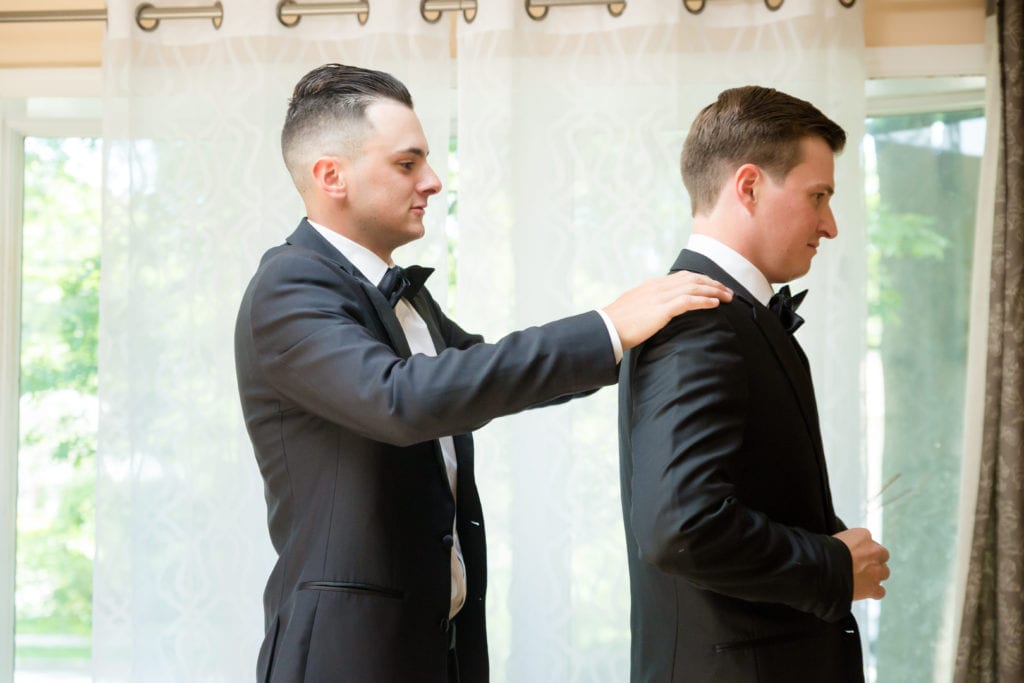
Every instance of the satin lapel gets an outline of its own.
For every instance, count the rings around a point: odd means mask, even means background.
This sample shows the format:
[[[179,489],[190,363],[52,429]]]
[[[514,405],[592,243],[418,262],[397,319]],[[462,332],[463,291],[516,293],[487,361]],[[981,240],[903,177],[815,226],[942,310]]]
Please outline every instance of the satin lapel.
[[[360,283],[390,341],[392,347],[399,356],[407,360],[412,354],[404,332],[392,307],[377,287],[370,283],[363,278]]]
[[[776,316],[764,306],[757,303],[751,309],[752,318],[769,345],[784,371],[797,398],[805,421],[809,430],[814,437],[816,451],[821,455],[819,427],[814,393],[806,358],[794,339],[782,327]]]
[[[759,303],[752,309],[755,323],[768,342],[783,368],[791,386],[796,395],[808,430],[811,435],[818,469],[822,495],[826,505],[826,517],[823,521],[826,529],[832,529],[834,525],[835,513],[831,495],[815,398],[808,360],[795,338],[784,330],[777,316]]]

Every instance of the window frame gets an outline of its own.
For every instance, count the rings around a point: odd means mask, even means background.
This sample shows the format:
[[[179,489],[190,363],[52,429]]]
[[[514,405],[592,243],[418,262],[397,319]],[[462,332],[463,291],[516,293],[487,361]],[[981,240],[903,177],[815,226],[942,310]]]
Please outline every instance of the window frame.
[[[19,434],[21,303],[21,266],[23,219],[24,143],[26,137],[102,137],[102,123],[99,102],[102,91],[101,71],[97,68],[66,69],[0,69],[0,169],[0,635],[0,662],[9,662],[0,669],[0,683],[13,683],[15,661],[15,588]],[[31,106],[34,98],[59,98],[59,106],[49,110]]]
[[[865,118],[943,111],[983,110],[986,120],[985,146],[976,209],[966,359],[964,425],[956,542],[958,550],[954,561],[952,581],[952,596],[946,599],[944,622],[938,636],[937,651],[943,653],[935,662],[936,680],[952,680],[955,668],[975,511],[983,414],[980,406],[969,402],[972,395],[984,395],[988,318],[988,284],[991,260],[992,220],[980,214],[986,206],[991,208],[994,196],[987,196],[994,185],[995,148],[991,141],[999,129],[998,112],[994,107],[998,84],[993,88],[990,70],[985,68],[985,51],[968,65],[961,64],[958,69],[932,69],[931,73],[918,62],[940,55],[936,50],[918,49],[906,53],[918,64],[865,79]]]

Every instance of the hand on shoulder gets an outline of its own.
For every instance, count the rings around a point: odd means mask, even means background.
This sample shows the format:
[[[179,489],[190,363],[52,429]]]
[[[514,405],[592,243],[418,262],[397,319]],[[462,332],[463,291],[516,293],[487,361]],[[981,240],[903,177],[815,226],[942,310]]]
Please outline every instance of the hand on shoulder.
[[[617,331],[624,349],[632,348],[645,341],[664,327],[672,318],[689,311],[717,307],[721,301],[728,302],[732,300],[732,290],[705,275],[684,271],[651,279],[627,291],[609,305],[603,308]]]

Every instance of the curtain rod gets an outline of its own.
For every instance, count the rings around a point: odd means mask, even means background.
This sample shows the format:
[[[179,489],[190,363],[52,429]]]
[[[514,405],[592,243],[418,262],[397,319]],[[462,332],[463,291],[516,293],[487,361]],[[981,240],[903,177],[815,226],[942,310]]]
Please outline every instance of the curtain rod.
[[[297,25],[302,16],[356,14],[361,24],[366,24],[370,7],[368,0],[357,0],[346,2],[301,3],[290,0],[282,0],[277,4],[276,13],[281,24],[290,27]],[[150,31],[155,30],[162,19],[185,19],[210,18],[217,29],[221,26],[224,14],[220,1],[209,7],[169,7],[159,8],[147,3],[139,5],[136,11],[136,22],[140,29]],[[74,22],[85,21],[107,21],[107,9],[82,10],[0,11],[0,23]],[[477,10],[477,0],[420,0],[420,14],[428,23],[436,23],[444,12],[461,11],[467,23],[475,18]]]
[[[210,18],[215,28],[219,28],[223,20],[223,8],[219,0],[212,5],[204,7],[156,7],[149,3],[143,3],[137,6],[135,14],[136,23],[141,30],[150,31],[157,29],[161,20]],[[95,9],[93,10],[53,10],[0,12],[0,23],[70,22],[85,21],[107,21],[107,9]]]
[[[477,0],[421,0],[420,5],[420,12],[423,19],[429,23],[436,23],[445,11],[462,11],[464,19],[467,23],[471,23],[475,17],[477,12]]]
[[[0,23],[45,22],[105,21],[107,16],[107,9],[97,9],[93,10],[54,10],[32,11],[12,11],[0,12]]]
[[[316,16],[346,14],[356,14],[360,24],[365,24],[368,19],[370,7],[368,0],[359,0],[348,2],[320,3],[300,3],[289,0],[279,0],[276,11],[279,22],[286,27],[293,27],[297,25],[302,17],[306,15]]]
[[[682,0],[684,7],[692,14],[700,14],[706,7],[708,0]],[[763,0],[765,7],[771,11],[778,11],[783,5],[785,0]],[[855,5],[857,0],[838,0],[839,4],[845,8],[851,8]]]
[[[369,0],[353,0],[349,2],[298,3],[291,0],[279,0],[276,11],[278,19],[284,26],[292,27],[298,24],[302,16],[356,14],[361,24],[366,24],[370,9]],[[225,14],[220,1],[206,7],[156,7],[149,3],[140,4],[136,10],[136,22],[141,30],[154,31],[162,20],[210,18],[216,30],[221,26]],[[107,9],[82,10],[0,11],[0,23],[107,21]],[[624,0],[525,0],[525,8],[528,15],[538,21],[546,18],[549,7],[583,5],[606,5],[612,16],[620,16],[625,10],[628,3]],[[471,23],[477,14],[477,0],[420,0],[420,13],[425,22],[436,23],[444,12],[461,11],[466,22]],[[681,0],[686,10],[692,14],[699,14],[705,10],[709,0]],[[782,7],[786,0],[762,0],[767,10],[776,11]],[[843,7],[852,8],[857,0],[837,0]]]
[[[549,7],[565,6],[588,5],[606,5],[609,12],[613,17],[618,17],[624,12],[627,3],[623,0],[616,1],[600,0],[525,0],[526,12],[533,19],[539,21],[544,19],[547,16]]]

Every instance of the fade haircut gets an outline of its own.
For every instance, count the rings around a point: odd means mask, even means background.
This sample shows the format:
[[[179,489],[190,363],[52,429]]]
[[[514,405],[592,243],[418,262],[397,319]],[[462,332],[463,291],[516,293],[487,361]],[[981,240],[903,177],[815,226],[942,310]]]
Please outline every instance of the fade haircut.
[[[724,183],[740,166],[750,163],[758,166],[778,183],[801,161],[801,139],[818,136],[826,142],[834,154],[841,153],[846,141],[845,131],[810,103],[774,89],[756,86],[745,86],[724,91],[697,115],[684,143],[681,156],[681,167],[683,182],[690,196],[693,216],[709,213],[714,207]]]
[[[306,74],[295,86],[289,105],[281,136],[281,145],[285,163],[298,190],[304,193],[310,182],[310,169],[317,159],[323,156],[337,156],[351,159],[358,155],[367,136],[373,129],[366,117],[366,108],[377,101],[391,100],[413,109],[413,102],[408,90],[400,81],[387,73],[357,67],[331,63],[319,67]]]

